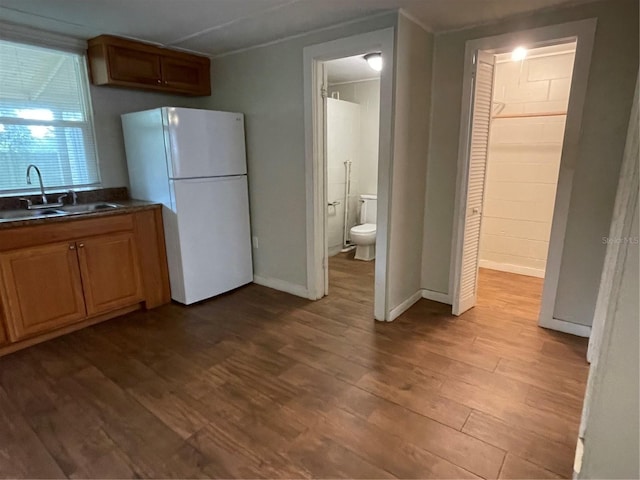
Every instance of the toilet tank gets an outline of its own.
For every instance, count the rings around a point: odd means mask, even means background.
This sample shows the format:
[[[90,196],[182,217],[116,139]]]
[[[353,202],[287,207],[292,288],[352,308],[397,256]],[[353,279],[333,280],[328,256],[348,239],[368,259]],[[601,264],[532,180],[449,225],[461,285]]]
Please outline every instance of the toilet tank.
[[[376,224],[377,214],[377,195],[364,195],[360,195],[361,206],[360,217],[360,223]]]

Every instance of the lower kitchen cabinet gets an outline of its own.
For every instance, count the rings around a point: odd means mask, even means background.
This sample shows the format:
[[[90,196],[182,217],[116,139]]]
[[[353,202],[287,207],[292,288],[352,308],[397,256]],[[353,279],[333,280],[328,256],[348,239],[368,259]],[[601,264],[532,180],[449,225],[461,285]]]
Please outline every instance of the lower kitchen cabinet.
[[[138,258],[134,234],[126,232],[99,236],[76,242],[84,290],[86,309],[88,315],[94,315],[140,302],[144,299],[140,275]]]
[[[10,338],[14,341],[39,333],[64,326],[84,319],[86,315],[80,272],[74,243],[65,242],[7,252],[0,254],[0,267],[2,274],[4,311]]]
[[[0,230],[0,355],[136,309],[154,307],[170,302],[170,294],[160,207],[134,213],[56,222]]]

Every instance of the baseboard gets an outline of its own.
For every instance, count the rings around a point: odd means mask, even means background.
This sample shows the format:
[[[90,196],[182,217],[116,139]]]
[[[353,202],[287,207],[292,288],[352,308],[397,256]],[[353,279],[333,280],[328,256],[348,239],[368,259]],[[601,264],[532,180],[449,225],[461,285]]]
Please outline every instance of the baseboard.
[[[449,305],[452,305],[451,295],[426,289],[422,289],[422,298]]]
[[[400,304],[394,308],[390,311],[388,320],[387,321],[391,322],[397,318],[419,300],[422,296],[422,292],[420,289]]]
[[[545,269],[540,269],[510,264],[497,262],[489,260],[479,260],[479,267],[523,275],[541,278],[544,278],[545,274]]]
[[[541,327],[566,333],[586,338],[590,337],[591,331],[591,326],[584,325],[578,324],[555,318],[545,321],[541,321],[539,324]]]
[[[297,296],[304,298],[309,298],[309,294],[306,287],[281,280],[269,277],[262,277],[254,274],[253,278],[253,282],[257,284],[277,290],[285,292]]]

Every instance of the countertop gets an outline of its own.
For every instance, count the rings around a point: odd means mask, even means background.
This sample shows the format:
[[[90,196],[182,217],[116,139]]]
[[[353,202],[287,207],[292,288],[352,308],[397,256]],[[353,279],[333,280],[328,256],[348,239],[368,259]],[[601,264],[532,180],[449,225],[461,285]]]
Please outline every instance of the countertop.
[[[30,218],[8,219],[0,219],[0,229],[5,229],[46,224],[72,221],[91,218],[119,215],[129,213],[162,207],[162,205],[158,203],[136,200],[115,200],[113,201],[107,201],[99,203],[112,203],[120,205],[121,207],[112,209],[62,215],[43,216]]]

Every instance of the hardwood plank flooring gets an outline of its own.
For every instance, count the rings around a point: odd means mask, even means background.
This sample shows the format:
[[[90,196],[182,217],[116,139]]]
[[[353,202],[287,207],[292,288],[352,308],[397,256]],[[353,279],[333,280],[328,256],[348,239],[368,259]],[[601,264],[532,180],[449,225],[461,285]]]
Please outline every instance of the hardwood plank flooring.
[[[172,304],[147,312],[136,312],[0,358],[0,477],[7,478],[221,478],[570,478],[587,373],[586,340],[536,327],[542,283],[539,279],[481,269],[478,306],[457,319],[449,315],[451,307],[422,299],[392,324],[373,322],[373,262],[358,262],[343,254],[330,259],[330,295],[315,303],[253,284],[190,308]]]

